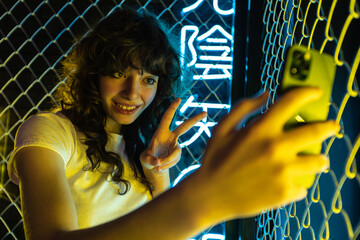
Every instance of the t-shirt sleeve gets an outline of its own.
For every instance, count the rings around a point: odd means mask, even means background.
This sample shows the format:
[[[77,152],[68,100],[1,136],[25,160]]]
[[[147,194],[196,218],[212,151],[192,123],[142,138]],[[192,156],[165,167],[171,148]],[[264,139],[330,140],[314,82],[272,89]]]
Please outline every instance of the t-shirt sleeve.
[[[8,171],[10,178],[14,183],[18,184],[18,173],[14,166],[14,157],[19,150],[25,147],[33,146],[46,148],[54,151],[60,155],[63,158],[65,167],[73,154],[76,142],[76,132],[71,122],[64,115],[53,113],[39,113],[32,116],[23,123],[19,128],[16,134],[14,150],[11,154],[8,164]]]

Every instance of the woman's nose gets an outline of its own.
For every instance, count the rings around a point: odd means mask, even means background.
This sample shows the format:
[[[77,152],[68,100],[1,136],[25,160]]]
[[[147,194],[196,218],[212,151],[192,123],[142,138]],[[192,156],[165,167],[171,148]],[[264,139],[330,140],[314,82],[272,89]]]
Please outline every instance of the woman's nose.
[[[130,100],[137,99],[139,95],[139,81],[140,75],[136,74],[128,74],[125,79],[123,88],[122,89],[122,93],[121,93],[123,97]]]

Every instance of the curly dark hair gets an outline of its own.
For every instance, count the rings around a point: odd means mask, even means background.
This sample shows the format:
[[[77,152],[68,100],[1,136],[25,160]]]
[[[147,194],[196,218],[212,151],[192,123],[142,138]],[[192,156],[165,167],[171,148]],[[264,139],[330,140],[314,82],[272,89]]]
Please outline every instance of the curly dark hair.
[[[139,68],[159,77],[156,95],[153,101],[139,117],[132,123],[121,127],[121,133],[126,143],[125,149],[136,178],[147,186],[151,192],[152,186],[146,179],[140,163],[140,154],[148,145],[159,124],[161,117],[174,99],[181,91],[181,83],[180,79],[181,71],[179,56],[174,44],[176,38],[169,34],[168,28],[151,13],[143,11],[139,12],[132,9],[118,9],[98,23],[94,28],[78,40],[63,62],[62,77],[66,79],[65,83],[57,92],[56,96],[62,111],[80,131],[86,135],[85,143],[88,147],[86,152],[91,165],[91,170],[96,169],[102,161],[111,164],[113,169],[111,173],[112,181],[125,184],[125,191],[118,193],[123,195],[130,189],[130,183],[123,178],[124,167],[119,156],[115,153],[106,151],[105,148],[108,138],[104,128],[107,116],[102,106],[99,88],[99,76],[111,75],[119,71],[123,71],[129,67]]]

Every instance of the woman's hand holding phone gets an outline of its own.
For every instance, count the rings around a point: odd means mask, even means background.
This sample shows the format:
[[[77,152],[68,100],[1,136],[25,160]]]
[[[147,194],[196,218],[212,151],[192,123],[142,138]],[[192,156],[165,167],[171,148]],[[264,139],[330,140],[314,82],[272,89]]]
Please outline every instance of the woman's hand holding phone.
[[[287,92],[265,113],[258,117],[244,128],[239,129],[239,124],[260,108],[267,100],[269,94],[265,93],[258,97],[244,100],[234,107],[230,113],[214,128],[213,134],[203,158],[203,164],[198,173],[204,177],[211,187],[209,191],[209,200],[217,202],[226,219],[252,216],[258,214],[267,209],[280,206],[304,198],[307,193],[307,188],[296,181],[297,177],[308,174],[314,174],[324,171],[329,165],[329,161],[325,156],[318,154],[304,156],[298,154],[312,144],[319,143],[339,132],[339,126],[333,121],[318,122],[304,125],[300,127],[285,131],[284,127],[290,117],[305,105],[320,98],[322,94],[322,89],[311,87],[309,88],[298,88]]]

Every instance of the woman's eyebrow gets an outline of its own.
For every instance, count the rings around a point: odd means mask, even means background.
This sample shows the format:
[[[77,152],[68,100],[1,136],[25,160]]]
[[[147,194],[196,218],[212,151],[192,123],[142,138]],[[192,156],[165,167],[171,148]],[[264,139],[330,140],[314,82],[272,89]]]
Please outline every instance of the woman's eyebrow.
[[[159,78],[159,76],[151,74],[147,76],[152,77],[154,78],[157,79]]]
[[[156,75],[145,71],[143,72],[143,76],[150,76],[151,77],[158,78],[160,77]]]

